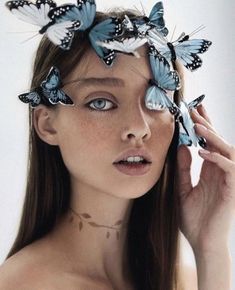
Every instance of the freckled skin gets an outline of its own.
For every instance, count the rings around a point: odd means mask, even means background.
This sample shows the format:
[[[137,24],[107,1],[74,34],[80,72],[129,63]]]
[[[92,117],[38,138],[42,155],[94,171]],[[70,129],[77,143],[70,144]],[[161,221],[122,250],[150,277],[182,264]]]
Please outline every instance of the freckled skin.
[[[75,107],[58,106],[54,126],[58,133],[58,142],[65,163],[72,177],[73,188],[76,187],[80,190],[103,192],[119,197],[128,198],[135,198],[141,196],[151,188],[159,178],[174,131],[174,118],[168,111],[160,112],[150,110],[145,107],[144,98],[147,87],[147,81],[151,76],[150,67],[144,46],[139,50],[142,57],[138,58],[128,55],[119,54],[112,68],[107,68],[91,49],[85,61],[87,68],[81,62],[68,78],[67,76],[66,82],[81,77],[116,77],[124,79],[126,83],[126,87],[95,87],[79,91],[79,85],[75,83],[66,85],[64,90],[74,101]],[[112,164],[121,153],[138,145],[146,149],[152,157],[153,161],[150,172],[141,176],[131,177],[119,172]],[[115,109],[104,112],[89,110],[84,104],[99,97],[105,98],[114,103]],[[105,109],[112,107],[113,103],[105,102]],[[88,95],[94,95],[87,102],[83,99]],[[118,105],[114,101],[109,95],[114,95],[118,101]],[[129,140],[127,134],[131,134]]]

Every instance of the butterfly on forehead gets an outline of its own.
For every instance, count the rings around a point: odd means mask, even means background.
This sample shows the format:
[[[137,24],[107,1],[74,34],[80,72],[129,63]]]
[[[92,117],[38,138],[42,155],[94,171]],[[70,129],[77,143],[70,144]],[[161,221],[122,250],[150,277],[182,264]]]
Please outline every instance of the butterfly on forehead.
[[[44,34],[56,45],[65,50],[69,50],[74,36],[74,32],[79,29],[81,23],[79,20],[73,21],[68,20],[66,21],[61,21],[60,16],[56,12],[56,3],[52,0],[37,0],[35,4],[30,1],[20,0],[19,1],[15,0],[16,1],[7,1],[6,6],[15,16],[24,21],[40,27],[39,34]]]
[[[146,36],[148,39],[150,44],[155,46],[158,51],[169,61],[175,62],[173,61],[179,60],[185,67],[191,71],[194,71],[199,68],[202,64],[202,59],[197,55],[203,53],[208,50],[212,43],[211,41],[204,39],[190,39],[190,35],[187,35],[183,32],[178,39],[172,42],[170,42],[165,38],[160,35],[160,34],[153,30],[149,30]]]
[[[77,5],[73,4],[65,4],[60,7],[56,8],[48,14],[53,20],[55,17],[59,17],[60,21],[80,21],[81,25],[77,30],[82,31],[87,34],[92,46],[99,57],[103,60],[106,65],[111,66],[115,58],[115,54],[113,50],[100,46],[96,43],[114,39],[119,36],[123,33],[122,23],[121,20],[116,17],[110,17],[96,24],[93,23],[95,18],[96,10],[96,4],[94,0],[78,0]]]
[[[206,139],[197,135],[194,129],[194,123],[190,115],[190,110],[194,109],[195,108],[201,103],[205,96],[206,95],[202,95],[200,96],[189,103],[188,104],[184,101],[181,101],[179,106],[180,108],[181,114],[178,120],[179,120],[180,124],[179,139],[178,147],[182,144],[189,146],[193,144],[197,147],[197,143],[203,148],[207,147],[206,146]]]
[[[25,103],[29,103],[30,104],[33,109],[41,103],[49,102],[54,105],[59,103],[65,105],[73,105],[73,101],[72,100],[61,88],[61,83],[60,74],[59,70],[55,67],[52,67],[49,72],[45,80],[42,81],[40,86],[36,88],[32,91],[27,93],[22,94],[18,96],[21,101]]]
[[[169,64],[164,57],[160,55],[156,49],[152,45],[149,48],[149,57],[151,69],[153,77],[149,82],[150,86],[146,92],[145,101],[146,107],[152,110],[162,110],[169,109],[170,113],[176,116],[180,115],[180,111],[178,107],[171,99],[167,94],[167,90],[170,91],[174,91],[180,89],[180,79],[177,71],[172,71]]]

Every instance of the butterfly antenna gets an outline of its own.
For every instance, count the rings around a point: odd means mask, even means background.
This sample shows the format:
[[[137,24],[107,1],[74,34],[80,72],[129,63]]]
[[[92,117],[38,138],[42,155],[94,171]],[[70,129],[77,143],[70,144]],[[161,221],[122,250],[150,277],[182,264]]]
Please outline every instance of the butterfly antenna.
[[[172,35],[170,42],[172,42],[176,29],[176,25],[175,25]]]
[[[22,44],[34,38],[40,34],[38,33],[33,36],[27,39],[20,43]]]
[[[140,0],[140,4],[142,8],[142,11],[143,15],[146,15],[146,13],[144,9],[144,7],[141,1]]]
[[[204,29],[205,29],[205,25],[202,25],[197,28],[192,32],[191,32],[189,36],[191,37],[193,35]]]
[[[137,67],[131,66],[131,70],[136,73],[142,77],[148,82],[150,80],[144,76],[140,71],[135,68]]]
[[[37,33],[37,31],[29,31],[17,32],[13,32],[11,31],[6,33],[13,34],[17,34],[30,33]]]
[[[139,8],[135,5],[136,6],[133,6],[141,15],[142,13]]]

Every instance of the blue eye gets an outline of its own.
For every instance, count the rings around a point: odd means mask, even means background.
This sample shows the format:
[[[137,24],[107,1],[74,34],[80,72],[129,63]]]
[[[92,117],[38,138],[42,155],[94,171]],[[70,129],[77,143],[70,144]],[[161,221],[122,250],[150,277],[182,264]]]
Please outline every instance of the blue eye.
[[[108,111],[110,108],[103,109],[107,106],[104,105],[108,102],[112,104],[114,103],[106,99],[102,98],[98,98],[96,99],[95,99],[87,103],[86,106],[88,106],[89,109],[103,111]],[[93,107],[91,107],[91,104],[93,104]]]

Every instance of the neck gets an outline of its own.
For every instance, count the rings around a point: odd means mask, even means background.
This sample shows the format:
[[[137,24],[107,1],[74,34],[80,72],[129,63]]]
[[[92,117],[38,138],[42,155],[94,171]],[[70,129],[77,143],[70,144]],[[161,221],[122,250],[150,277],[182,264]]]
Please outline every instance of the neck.
[[[133,200],[117,197],[111,194],[103,193],[91,188],[87,191],[83,190],[83,186],[79,183],[79,194],[74,185],[72,192],[70,206],[68,211],[59,222],[57,226],[57,240],[60,240],[60,245],[65,248],[63,250],[69,258],[72,268],[90,276],[95,279],[103,279],[109,281],[115,285],[119,285],[124,281],[128,281],[127,244],[127,227]]]

